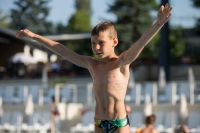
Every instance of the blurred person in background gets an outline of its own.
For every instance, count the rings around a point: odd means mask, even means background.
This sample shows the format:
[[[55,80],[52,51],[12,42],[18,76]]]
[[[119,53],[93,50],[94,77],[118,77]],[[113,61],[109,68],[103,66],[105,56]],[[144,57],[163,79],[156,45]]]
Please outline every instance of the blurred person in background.
[[[180,125],[182,126],[178,126],[175,130],[175,133],[190,133],[190,132],[187,125]]]
[[[156,117],[153,113],[152,115],[145,117],[144,124],[145,124],[145,128],[143,128],[141,127],[136,130],[136,133],[159,133],[159,131],[154,128],[154,125],[156,121]]]
[[[145,120],[145,128],[140,132],[143,133],[159,133],[159,131],[154,128],[154,125],[156,121],[156,117],[153,113],[152,115],[146,117]]]

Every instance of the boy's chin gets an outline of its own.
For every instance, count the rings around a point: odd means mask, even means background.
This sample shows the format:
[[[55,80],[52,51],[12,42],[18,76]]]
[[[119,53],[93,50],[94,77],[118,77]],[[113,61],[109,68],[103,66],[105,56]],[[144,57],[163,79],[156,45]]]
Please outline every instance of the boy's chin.
[[[104,58],[103,55],[97,55],[97,58],[102,59]]]
[[[102,59],[102,56],[95,55],[95,58],[98,59]]]

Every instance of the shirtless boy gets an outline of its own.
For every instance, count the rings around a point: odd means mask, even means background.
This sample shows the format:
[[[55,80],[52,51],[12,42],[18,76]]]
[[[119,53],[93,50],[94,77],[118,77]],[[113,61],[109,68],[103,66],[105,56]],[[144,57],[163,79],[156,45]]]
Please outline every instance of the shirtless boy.
[[[136,59],[142,50],[151,40],[162,27],[170,18],[172,9],[169,4],[161,6],[159,11],[157,15],[157,21],[140,37],[138,41],[133,44],[130,48],[119,55],[116,55],[114,51],[115,47],[118,43],[117,33],[114,26],[109,22],[102,22],[97,25],[93,29],[91,33],[91,46],[94,53],[99,59],[97,60],[92,57],[80,55],[70,50],[61,44],[57,42],[48,39],[34,33],[26,29],[20,31],[16,33],[16,37],[28,37],[32,39],[36,40],[54,52],[62,56],[71,62],[81,67],[88,69],[92,77],[93,81],[93,86],[95,99],[96,103],[95,110],[94,122],[95,126],[95,133],[129,133],[130,129],[129,122],[125,108],[124,100],[126,93],[129,76],[129,67],[132,62]]]

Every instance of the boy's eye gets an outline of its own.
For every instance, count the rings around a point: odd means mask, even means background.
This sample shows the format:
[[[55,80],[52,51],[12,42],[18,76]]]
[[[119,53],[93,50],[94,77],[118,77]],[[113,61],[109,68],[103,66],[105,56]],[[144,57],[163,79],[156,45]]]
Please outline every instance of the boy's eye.
[[[103,44],[105,42],[99,42],[99,44]]]

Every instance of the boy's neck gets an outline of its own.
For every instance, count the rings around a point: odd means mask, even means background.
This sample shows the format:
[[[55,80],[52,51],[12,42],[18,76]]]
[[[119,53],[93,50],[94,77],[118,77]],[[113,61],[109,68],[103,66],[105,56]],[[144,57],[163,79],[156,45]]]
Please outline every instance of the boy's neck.
[[[115,55],[114,56],[102,58],[98,60],[104,63],[106,63],[117,59],[118,57],[119,56]]]
[[[154,127],[154,125],[150,125],[152,124],[148,125],[147,126],[148,129],[153,129]]]

